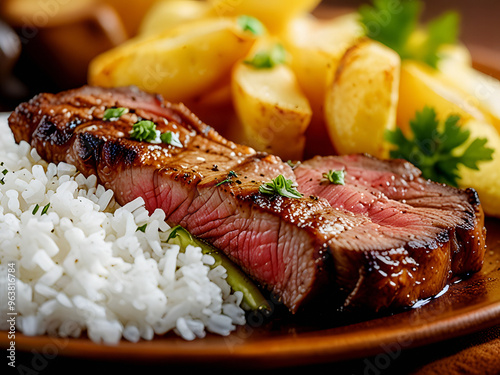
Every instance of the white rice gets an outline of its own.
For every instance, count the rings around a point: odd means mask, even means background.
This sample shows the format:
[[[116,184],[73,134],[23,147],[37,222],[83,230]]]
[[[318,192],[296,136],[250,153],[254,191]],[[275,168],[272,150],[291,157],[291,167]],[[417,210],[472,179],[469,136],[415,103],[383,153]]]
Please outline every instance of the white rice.
[[[242,296],[240,292],[233,293],[226,281],[226,270],[220,266],[210,269],[215,260],[192,245],[183,250],[176,245],[166,243],[170,229],[164,220],[165,213],[159,209],[149,216],[141,198],[121,207],[114,201],[112,192],[96,184],[95,176],[85,177],[68,164],[46,164],[27,143],[15,144],[4,115],[0,120],[0,172],[7,170],[0,185],[0,315],[7,318],[7,264],[15,261],[17,278],[15,308],[17,315],[17,329],[27,335],[51,334],[66,337],[77,337],[86,332],[91,341],[113,345],[123,338],[133,342],[153,339],[155,334],[161,335],[171,331],[187,340],[204,337],[208,331],[220,335],[227,335],[245,322],[244,310],[240,307]],[[0,319],[0,329],[8,330],[7,319]],[[137,229],[147,223],[145,233]],[[43,208],[49,204],[47,212],[42,214]],[[38,212],[32,214],[38,204]]]

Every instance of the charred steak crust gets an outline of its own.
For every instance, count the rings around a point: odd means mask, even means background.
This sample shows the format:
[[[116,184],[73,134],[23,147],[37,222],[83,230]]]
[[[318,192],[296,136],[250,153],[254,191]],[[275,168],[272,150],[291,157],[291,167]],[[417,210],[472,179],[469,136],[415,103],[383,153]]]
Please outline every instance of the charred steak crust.
[[[229,141],[201,121],[183,105],[168,103],[158,96],[145,93],[133,87],[109,89],[85,86],[57,94],[40,94],[28,102],[20,104],[8,119],[17,142],[28,141],[46,161],[73,163],[84,175],[95,174],[103,185],[114,190],[117,201],[124,204],[138,197],[144,197],[148,210],[164,209],[169,225],[182,225],[195,235],[208,241],[221,250],[258,282],[278,295],[292,312],[296,312],[310,298],[326,290],[345,297],[345,305],[367,306],[375,310],[389,307],[406,306],[437,293],[455,276],[476,271],[482,266],[485,234],[482,209],[474,190],[460,190],[432,183],[421,178],[420,171],[408,163],[400,161],[382,161],[363,155],[315,158],[303,163],[295,170],[278,158]],[[129,137],[133,124],[140,119],[152,120],[161,132],[169,130],[178,134],[183,147],[139,142]],[[297,182],[304,198],[298,199],[262,195],[258,187],[281,174]],[[320,182],[321,173],[340,165],[349,172],[344,189]],[[103,121],[104,110],[112,107],[126,107],[130,111],[115,121]]]

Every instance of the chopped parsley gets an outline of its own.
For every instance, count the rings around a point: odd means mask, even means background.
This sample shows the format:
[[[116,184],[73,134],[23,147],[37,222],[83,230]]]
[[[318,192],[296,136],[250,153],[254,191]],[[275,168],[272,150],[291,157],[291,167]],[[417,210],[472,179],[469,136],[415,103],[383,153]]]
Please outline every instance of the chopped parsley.
[[[182,148],[183,146],[179,139],[179,135],[178,134],[171,131],[167,131],[167,132],[160,134],[160,138],[163,143]]]
[[[482,138],[477,138],[468,143],[470,132],[461,128],[459,124],[460,116],[450,115],[441,125],[438,121],[435,110],[430,107],[426,107],[421,111],[417,111],[415,118],[410,122],[411,136],[407,138],[399,128],[393,131],[386,131],[386,140],[397,147],[390,151],[391,158],[401,158],[410,162],[420,169],[424,177],[431,180],[457,187],[457,182],[460,177],[458,173],[458,165],[461,164],[470,169],[478,170],[478,162],[492,160],[493,149],[485,147],[488,139]]]
[[[147,120],[143,120],[134,124],[132,130],[130,134],[131,138],[140,141],[145,141],[149,142],[153,141],[157,138],[156,125],[154,122]]]
[[[6,177],[1,177],[3,178],[0,178],[0,183],[1,185],[5,185],[5,181],[4,178]],[[2,172],[1,172],[3,176],[5,176],[8,172],[8,170],[7,169],[3,169]],[[1,166],[3,166],[4,165],[3,161],[0,165]]]
[[[323,173],[322,178],[329,183],[339,185],[345,185],[345,171],[343,170],[330,170],[327,172]]]
[[[282,44],[276,43],[271,49],[257,52],[250,60],[244,60],[244,63],[258,69],[269,69],[281,64],[284,64],[286,60],[286,52]]]
[[[42,215],[46,214],[48,210],[50,207],[50,203],[47,204],[47,205],[43,207],[41,214]]]
[[[32,215],[35,215],[37,213],[39,209],[39,205],[37,204],[36,204],[32,212]]]
[[[373,5],[364,4],[359,9],[360,21],[368,37],[384,44],[398,53],[402,59],[410,59],[422,61],[435,68],[440,58],[439,51],[442,45],[456,43],[459,31],[460,15],[454,11],[449,11],[430,21],[425,27],[420,25],[419,21],[424,5],[423,1],[413,0],[373,0]]]
[[[138,227],[136,231],[140,231],[144,233],[145,233],[147,227],[147,223],[143,225],[139,227]]]
[[[230,182],[233,177],[238,177],[238,176],[233,170],[229,171],[226,179],[222,181],[215,185],[218,186],[219,186],[225,183]]]
[[[237,22],[240,28],[244,31],[248,31],[257,36],[263,35],[265,32],[265,28],[263,24],[257,19],[253,17],[246,15],[240,15],[237,20]]]
[[[103,116],[103,120],[106,121],[111,121],[115,120],[119,118],[123,115],[129,112],[128,108],[118,107],[116,108],[110,108],[106,109]]]
[[[286,179],[283,175],[279,175],[274,179],[270,182],[265,183],[259,186],[259,192],[267,195],[280,195],[284,197],[293,198],[301,198],[303,195],[296,190],[296,184],[292,180]]]

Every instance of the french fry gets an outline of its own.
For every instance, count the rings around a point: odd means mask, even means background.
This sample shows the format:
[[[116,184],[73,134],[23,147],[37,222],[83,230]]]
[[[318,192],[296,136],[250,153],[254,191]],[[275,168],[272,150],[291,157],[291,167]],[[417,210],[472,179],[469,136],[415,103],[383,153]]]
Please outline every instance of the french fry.
[[[332,143],[339,154],[366,153],[382,158],[387,157],[389,149],[384,137],[386,130],[393,130],[396,125],[396,113],[398,98],[399,74],[401,61],[399,57],[394,51],[379,43],[365,38],[346,52],[340,63],[335,76],[327,92],[325,102],[325,117]]]
[[[129,85],[135,85],[144,90],[161,94],[168,100],[176,102],[189,100],[206,93],[223,81],[229,81],[232,68],[237,61],[246,56],[258,37],[251,32],[242,30],[235,18],[212,18],[190,22],[163,33],[147,38],[135,38],[118,47],[96,57],[90,64],[88,81],[91,84],[109,87]]]

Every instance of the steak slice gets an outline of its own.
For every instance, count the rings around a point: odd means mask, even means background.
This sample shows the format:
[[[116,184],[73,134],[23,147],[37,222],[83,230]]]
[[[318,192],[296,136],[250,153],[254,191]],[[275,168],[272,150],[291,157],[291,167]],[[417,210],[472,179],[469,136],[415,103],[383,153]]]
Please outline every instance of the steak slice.
[[[385,303],[402,304],[396,300],[414,299],[425,295],[432,296],[439,292],[453,277],[481,270],[485,248],[485,238],[484,217],[477,194],[473,189],[462,190],[423,179],[420,170],[408,162],[401,160],[382,161],[367,155],[315,157],[300,164],[294,170],[301,193],[325,198],[332,207],[369,217],[372,222],[380,225],[382,231],[397,234],[408,241],[399,250],[369,252],[362,254],[333,251],[337,282],[349,292],[348,303],[380,298],[380,295],[369,295],[371,285],[377,285],[376,289],[383,295],[394,300]],[[326,182],[322,174],[331,170],[345,170],[345,185]],[[371,301],[370,305],[377,305],[379,301]]]
[[[44,159],[54,162],[64,161],[73,164],[85,175],[94,174],[105,187],[114,190],[117,201],[122,204],[143,196],[148,210],[164,209],[169,225],[182,225],[192,233],[217,247],[259,283],[281,298],[290,311],[295,312],[309,299],[325,290],[336,294],[340,288],[348,304],[367,306],[375,310],[392,306],[407,306],[417,300],[437,294],[456,272],[472,272],[478,270],[484,251],[484,234],[479,201],[462,199],[466,195],[477,198],[473,193],[449,188],[449,195],[464,206],[449,206],[447,221],[425,221],[415,212],[419,201],[423,208],[432,208],[425,193],[412,191],[435,188],[432,184],[417,183],[405,195],[390,197],[381,186],[378,191],[367,182],[352,183],[361,191],[382,197],[380,207],[394,210],[401,206],[408,207],[408,213],[400,214],[400,225],[389,225],[390,220],[349,206],[305,184],[300,172],[312,173],[313,168],[306,169],[306,163],[295,172],[278,158],[226,140],[210,127],[203,123],[183,105],[165,102],[161,97],[148,94],[131,87],[110,89],[87,86],[57,94],[41,94],[17,107],[8,120],[17,142],[24,140],[30,143]],[[135,141],[129,134],[134,123],[141,119],[154,121],[161,132],[171,131],[178,134],[183,147]],[[305,197],[299,199],[262,195],[258,187],[279,175],[300,183]],[[103,121],[104,110],[112,107],[126,107],[130,112],[113,121]],[[392,168],[394,163],[373,160],[377,172],[376,162],[381,173]],[[472,231],[477,231],[476,241],[466,244]],[[325,164],[329,159],[313,159],[311,163]],[[402,202],[405,196],[412,204]],[[408,175],[408,181],[418,180]]]

